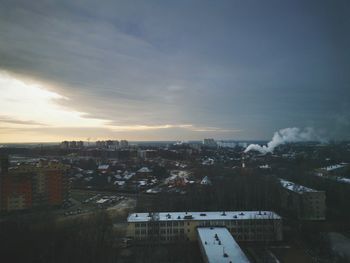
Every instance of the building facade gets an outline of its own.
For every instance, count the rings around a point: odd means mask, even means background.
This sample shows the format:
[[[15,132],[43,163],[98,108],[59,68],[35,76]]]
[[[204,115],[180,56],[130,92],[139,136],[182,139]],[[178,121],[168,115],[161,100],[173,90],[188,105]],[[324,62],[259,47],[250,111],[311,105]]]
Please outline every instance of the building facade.
[[[67,170],[67,166],[61,164],[56,162],[40,162],[39,164],[33,165],[20,165],[9,169],[7,173],[0,176],[0,194],[1,210],[6,211],[29,209],[37,207],[52,206],[62,205],[64,201],[68,200],[69,190],[69,182],[66,174]]]
[[[301,220],[325,220],[326,214],[326,197],[325,192],[313,189],[300,185],[294,183],[280,178],[281,188],[281,208],[295,217]]]
[[[231,211],[229,212],[189,212],[133,213],[128,216],[128,224],[127,235],[135,240],[157,240],[167,242],[179,240],[184,240],[193,241],[197,240],[197,233],[196,229],[199,227],[226,227],[237,241],[282,241],[282,217],[271,211]]]

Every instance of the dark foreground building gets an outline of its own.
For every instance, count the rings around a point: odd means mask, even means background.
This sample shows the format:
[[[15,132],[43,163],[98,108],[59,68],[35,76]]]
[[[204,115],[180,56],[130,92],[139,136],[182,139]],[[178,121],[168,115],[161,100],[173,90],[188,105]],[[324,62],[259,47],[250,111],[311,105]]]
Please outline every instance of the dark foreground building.
[[[61,205],[68,199],[69,187],[69,182],[66,175],[67,171],[67,167],[57,162],[39,162],[38,164],[20,165],[15,167],[7,168],[3,167],[0,176],[0,207],[2,211],[8,211],[29,209],[38,207],[57,206]]]

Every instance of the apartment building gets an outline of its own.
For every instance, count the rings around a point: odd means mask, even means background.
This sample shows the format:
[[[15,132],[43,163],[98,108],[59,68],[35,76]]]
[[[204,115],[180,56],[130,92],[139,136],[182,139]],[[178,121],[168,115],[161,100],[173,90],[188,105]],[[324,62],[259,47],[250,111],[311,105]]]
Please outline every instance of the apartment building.
[[[128,224],[127,235],[135,240],[157,240],[166,242],[170,242],[178,240],[184,240],[193,241],[197,240],[197,233],[196,229],[199,227],[226,227],[230,232],[236,241],[278,241],[282,240],[282,217],[271,211],[224,211],[222,212],[181,212],[141,213],[133,213],[128,216]]]
[[[326,197],[325,192],[309,188],[280,178],[281,188],[281,208],[295,217],[301,220],[325,220],[326,208],[326,202],[325,204]]]
[[[0,175],[0,196],[1,210],[7,211],[27,209],[44,206],[55,206],[63,204],[64,201],[68,199],[69,189],[69,182],[66,176],[67,167],[57,162],[41,162],[37,164],[26,164],[13,167],[6,172]]]

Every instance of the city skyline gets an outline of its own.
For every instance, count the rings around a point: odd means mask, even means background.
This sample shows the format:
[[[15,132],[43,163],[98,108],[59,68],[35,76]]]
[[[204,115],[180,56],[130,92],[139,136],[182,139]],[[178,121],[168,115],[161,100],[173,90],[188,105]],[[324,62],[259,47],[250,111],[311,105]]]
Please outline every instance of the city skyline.
[[[44,1],[32,2],[15,0],[0,2],[0,142],[56,142],[66,140],[83,140],[126,139],[131,141],[164,140],[200,140],[207,138],[241,140],[270,140],[275,131],[289,127],[311,127],[328,139],[350,139],[350,78],[348,74],[350,68],[349,3],[345,1],[263,1],[222,1],[218,2],[202,1],[160,1],[134,2],[126,1],[98,3],[94,1]]]

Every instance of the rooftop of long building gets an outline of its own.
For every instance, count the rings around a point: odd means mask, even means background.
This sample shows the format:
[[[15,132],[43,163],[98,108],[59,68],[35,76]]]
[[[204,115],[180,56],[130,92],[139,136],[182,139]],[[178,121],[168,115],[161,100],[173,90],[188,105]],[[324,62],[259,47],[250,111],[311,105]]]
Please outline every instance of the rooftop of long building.
[[[129,214],[128,218],[128,222],[147,222],[152,220],[159,221],[166,221],[189,220],[237,220],[260,219],[282,219],[279,215],[272,211],[216,211],[214,212],[172,212],[148,213],[135,213]]]
[[[238,262],[243,263],[250,262],[246,256],[227,229],[223,227],[201,227],[197,229],[199,240],[201,244],[206,257],[209,262],[215,262],[219,263],[224,262]]]

